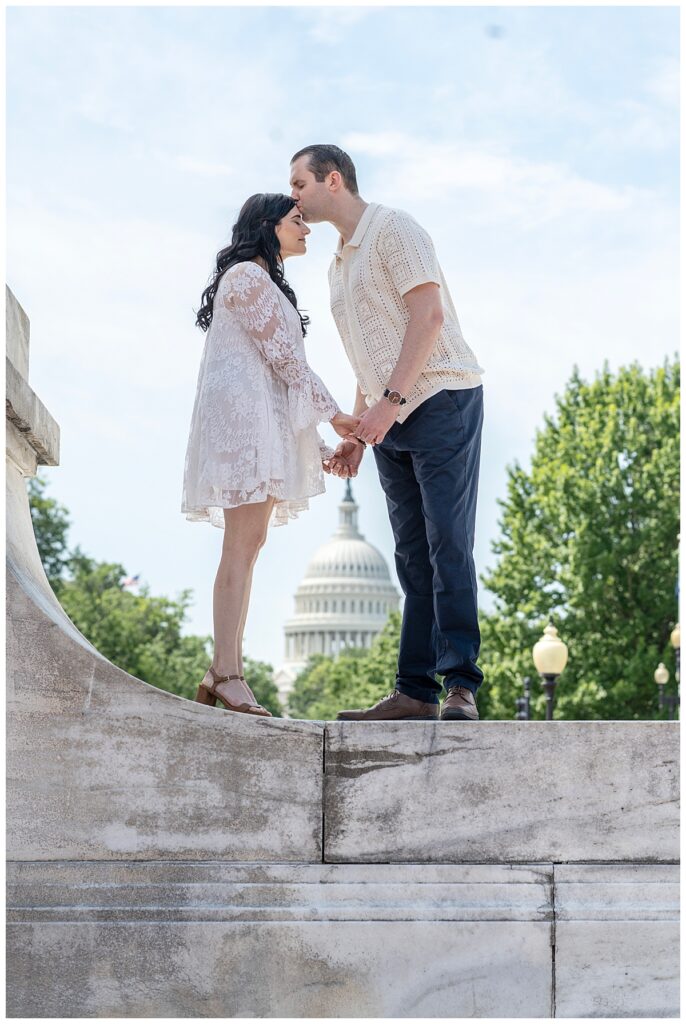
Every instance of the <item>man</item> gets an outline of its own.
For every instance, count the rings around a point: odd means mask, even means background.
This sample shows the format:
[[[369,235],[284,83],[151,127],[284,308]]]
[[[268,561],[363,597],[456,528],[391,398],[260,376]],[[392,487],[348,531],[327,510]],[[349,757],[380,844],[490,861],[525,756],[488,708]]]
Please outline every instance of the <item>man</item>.
[[[332,312],[357,380],[354,415],[361,417],[355,437],[340,444],[329,464],[332,472],[342,477],[356,476],[366,444],[371,445],[386,498],[396,546],[396,567],[405,598],[395,690],[371,708],[339,712],[338,719],[355,720],[438,719],[441,687],[434,674],[443,674],[447,694],[440,712],[441,719],[479,720],[475,695],[484,677],[476,663],[480,642],[473,549],[483,407],[481,369],[464,339],[430,236],[407,213],[364,201],[359,194],[353,162],[345,152],[333,145],[309,145],[291,158],[291,191],[307,223],[330,222],[341,235],[329,273]]]

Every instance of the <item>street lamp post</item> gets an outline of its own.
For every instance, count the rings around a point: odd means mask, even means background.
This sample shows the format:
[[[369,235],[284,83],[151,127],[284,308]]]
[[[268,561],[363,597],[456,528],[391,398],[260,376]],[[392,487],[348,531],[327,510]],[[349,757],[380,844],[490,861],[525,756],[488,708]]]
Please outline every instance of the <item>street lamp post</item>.
[[[679,696],[671,693],[665,693],[665,687],[669,680],[670,674],[664,663],[660,663],[654,674],[654,679],[658,687],[658,709],[662,710],[667,707],[669,720],[673,720],[675,707],[679,705]]]
[[[675,664],[676,662],[675,678],[677,691],[675,701],[675,707],[680,706],[680,626],[678,622],[670,634],[670,640],[675,652]]]
[[[546,721],[553,720],[554,697],[557,680],[567,664],[568,656],[568,649],[566,644],[559,638],[557,630],[551,622],[546,627],[542,637],[533,647],[533,658],[535,666],[542,678],[547,700],[546,705]]]
[[[655,683],[658,685],[658,706],[659,710],[663,710],[665,705],[665,700],[664,687],[669,682],[670,674],[664,663],[660,663],[655,671],[654,676]]]
[[[530,720],[530,696],[531,680],[528,676],[523,679],[524,692],[524,696],[516,699],[516,704],[517,712],[515,716],[516,720]]]
[[[680,625],[677,623],[671,633],[670,638],[671,644],[675,651],[676,670],[675,677],[678,687],[680,682]]]

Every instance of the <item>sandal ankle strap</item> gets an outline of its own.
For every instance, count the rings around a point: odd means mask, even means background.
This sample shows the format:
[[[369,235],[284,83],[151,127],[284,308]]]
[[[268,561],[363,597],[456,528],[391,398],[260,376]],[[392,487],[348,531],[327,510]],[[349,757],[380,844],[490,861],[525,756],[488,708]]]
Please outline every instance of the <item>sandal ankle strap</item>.
[[[218,675],[212,666],[210,666],[209,670],[213,677],[215,684],[224,681],[234,679],[240,679],[244,677],[235,674],[220,676]]]

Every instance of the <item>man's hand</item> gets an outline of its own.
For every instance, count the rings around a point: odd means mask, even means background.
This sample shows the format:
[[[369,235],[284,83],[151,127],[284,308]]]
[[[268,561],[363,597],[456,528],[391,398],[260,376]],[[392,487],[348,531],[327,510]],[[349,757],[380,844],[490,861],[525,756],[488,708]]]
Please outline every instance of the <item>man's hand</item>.
[[[383,441],[386,434],[397,418],[399,407],[392,404],[386,399],[382,398],[363,413],[354,432],[356,436],[372,445]]]
[[[329,472],[342,478],[356,477],[364,452],[364,446],[353,441],[343,441],[338,446],[335,451],[333,456],[329,459]]]

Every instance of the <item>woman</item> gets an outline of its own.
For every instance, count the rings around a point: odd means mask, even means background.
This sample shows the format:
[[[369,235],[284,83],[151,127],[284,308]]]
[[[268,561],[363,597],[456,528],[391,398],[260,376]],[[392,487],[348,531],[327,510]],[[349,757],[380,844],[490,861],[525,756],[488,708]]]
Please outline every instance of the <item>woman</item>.
[[[214,706],[218,698],[228,710],[269,717],[270,713],[258,704],[243,674],[242,642],[255,561],[265,541],[269,523],[280,526],[308,507],[308,498],[325,491],[322,465],[333,453],[319,436],[315,425],[327,419],[342,438],[351,433],[360,420],[341,412],[328,390],[307,364],[303,341],[309,319],[298,312],[296,296],[283,276],[283,260],[306,252],[305,236],[310,233],[293,198],[277,194],[256,194],[246,201],[234,226],[231,244],[218,253],[213,278],[203,293],[195,324],[208,332],[201,362],[185,462],[182,510],[191,521],[207,521],[225,530],[220,564],[213,589],[214,659],[198,688],[196,701]]]

